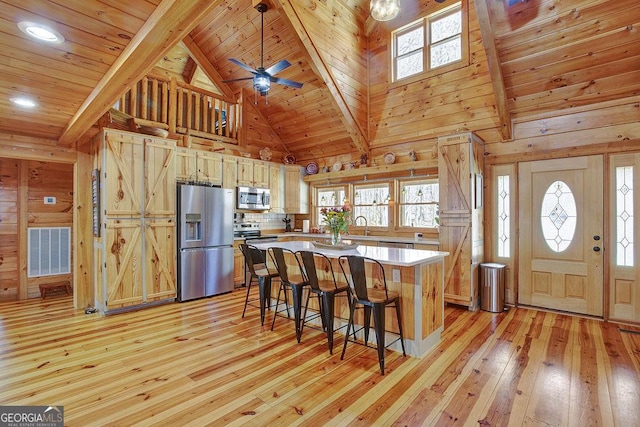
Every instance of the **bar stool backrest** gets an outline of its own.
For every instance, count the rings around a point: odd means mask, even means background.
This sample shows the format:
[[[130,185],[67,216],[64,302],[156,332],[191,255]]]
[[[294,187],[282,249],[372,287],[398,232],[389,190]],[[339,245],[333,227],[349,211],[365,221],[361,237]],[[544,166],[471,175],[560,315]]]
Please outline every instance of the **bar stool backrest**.
[[[303,272],[298,259],[295,253],[291,250],[278,247],[271,247],[267,250],[272,260],[275,265],[280,277],[283,282],[289,283],[288,267],[285,258],[285,253],[289,253],[296,261],[298,265],[299,271]]]
[[[358,300],[363,301],[369,301],[366,268],[366,262],[372,262],[375,268],[379,269],[381,279],[384,289],[386,299],[388,299],[388,294],[384,269],[381,263],[377,259],[354,255],[344,255],[339,257],[340,265],[346,280],[351,286]],[[345,259],[349,267],[347,272],[344,267],[344,261]],[[349,280],[349,275],[351,276],[351,280]]]
[[[266,260],[262,251],[254,246],[248,245],[243,243],[239,245],[240,249],[244,256],[246,264],[250,272],[253,276],[257,276],[256,271],[266,269]]]
[[[316,258],[317,257],[324,259],[324,263],[328,268],[334,285],[337,289],[337,285],[332,265],[329,258],[322,254],[311,251],[300,251],[295,254],[298,254],[302,260],[306,280],[314,291],[320,291],[319,281],[317,273]]]

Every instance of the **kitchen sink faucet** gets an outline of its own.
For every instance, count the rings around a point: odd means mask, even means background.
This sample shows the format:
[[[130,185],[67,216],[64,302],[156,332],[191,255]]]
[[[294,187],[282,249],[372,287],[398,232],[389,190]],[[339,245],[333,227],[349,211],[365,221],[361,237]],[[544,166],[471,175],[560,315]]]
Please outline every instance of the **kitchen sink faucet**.
[[[359,215],[360,216],[355,217],[353,223],[355,225],[357,225],[357,220],[361,218],[364,220],[365,224],[365,228],[364,235],[367,236],[369,235],[368,224],[366,217]]]

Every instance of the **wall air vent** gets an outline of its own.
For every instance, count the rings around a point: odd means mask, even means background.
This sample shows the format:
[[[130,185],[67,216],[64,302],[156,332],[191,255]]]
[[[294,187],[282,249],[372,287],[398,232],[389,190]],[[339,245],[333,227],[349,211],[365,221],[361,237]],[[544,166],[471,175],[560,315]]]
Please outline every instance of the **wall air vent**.
[[[28,277],[35,277],[70,273],[70,255],[71,257],[70,238],[71,231],[70,227],[54,227],[50,228],[28,228]]]

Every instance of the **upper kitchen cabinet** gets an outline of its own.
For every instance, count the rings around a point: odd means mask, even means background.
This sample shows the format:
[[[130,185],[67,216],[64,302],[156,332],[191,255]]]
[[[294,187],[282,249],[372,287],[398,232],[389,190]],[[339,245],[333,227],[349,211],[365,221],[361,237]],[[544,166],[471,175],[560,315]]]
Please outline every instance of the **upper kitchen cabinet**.
[[[188,148],[176,148],[175,157],[176,155],[175,164],[175,168],[176,180],[182,182],[188,182],[196,180],[196,174],[197,170],[196,165],[196,150]]]
[[[114,217],[142,217],[144,151],[144,138],[140,135],[131,134],[122,132],[104,132],[104,169],[103,173],[104,183],[103,187],[104,195],[104,215]]]
[[[269,178],[270,200],[270,212],[277,213],[284,213],[284,206],[283,202],[284,194],[284,180],[283,165],[273,163],[269,165]]]
[[[222,171],[222,187],[224,188],[235,189],[237,185],[237,161],[236,157],[232,156],[223,156]]]
[[[206,183],[213,185],[221,185],[223,181],[223,156],[218,153],[203,151],[196,152],[197,182]]]
[[[148,217],[171,217],[175,216],[176,209],[175,164],[175,141],[145,138],[145,160],[144,175],[145,179],[144,186],[145,195],[144,206],[144,215]]]
[[[285,213],[292,214],[309,214],[309,184],[303,181],[304,169],[296,165],[284,165],[285,174],[284,178],[285,198],[284,202],[285,208]]]
[[[467,306],[471,309],[478,309],[478,268],[483,259],[484,236],[483,231],[483,144],[481,140],[470,133],[438,138],[438,160],[440,224],[439,233],[440,250],[449,252],[449,256],[445,257],[445,301]]]
[[[238,158],[237,163],[237,185],[242,186],[265,188],[269,188],[269,164],[264,161],[259,161],[246,158]]]

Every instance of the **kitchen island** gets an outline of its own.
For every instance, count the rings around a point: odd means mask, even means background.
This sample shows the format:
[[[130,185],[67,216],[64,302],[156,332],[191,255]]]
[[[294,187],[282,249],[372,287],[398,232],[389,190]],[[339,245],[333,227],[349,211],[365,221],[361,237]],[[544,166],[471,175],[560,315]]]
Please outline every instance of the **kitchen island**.
[[[361,245],[353,249],[338,250],[315,246],[312,241],[282,241],[254,244],[260,249],[266,250],[270,247],[279,247],[293,251],[309,250],[323,254],[329,258],[338,281],[344,283],[345,279],[337,259],[342,255],[359,255],[376,259],[383,264],[388,288],[400,294],[400,303],[406,353],[416,357],[422,357],[438,343],[444,327],[444,301],[443,297],[444,287],[444,257],[449,254],[445,252],[398,248],[392,248]],[[336,303],[336,321],[346,324],[349,314],[349,309],[346,302]],[[394,316],[387,316],[385,330],[398,333],[398,326]],[[318,273],[320,279],[325,279],[330,268],[319,266]],[[401,352],[399,341],[389,348]],[[293,269],[297,269],[297,264],[292,259],[287,262]],[[362,314],[354,320],[356,324],[363,324]],[[394,337],[389,337],[386,342],[391,342]]]

